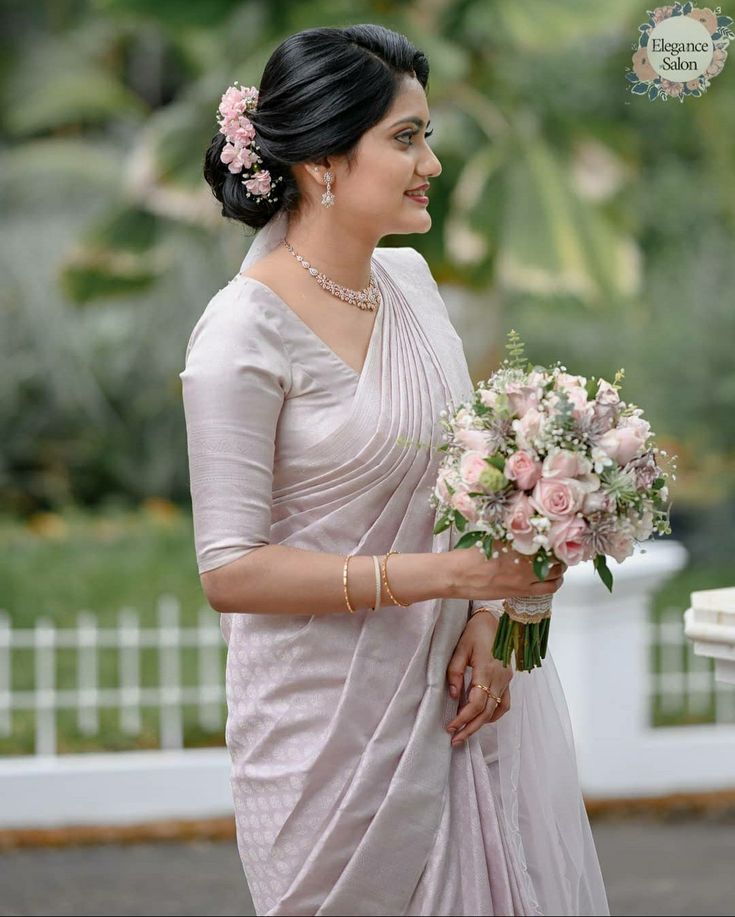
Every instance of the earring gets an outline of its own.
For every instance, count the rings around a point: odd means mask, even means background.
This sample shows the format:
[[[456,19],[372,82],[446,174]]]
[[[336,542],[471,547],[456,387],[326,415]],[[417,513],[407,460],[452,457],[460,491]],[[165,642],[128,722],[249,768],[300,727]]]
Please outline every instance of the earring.
[[[327,190],[323,194],[321,200],[322,204],[326,207],[329,207],[333,205],[335,198],[334,194],[331,191],[331,182],[333,178],[331,172],[327,171],[324,176],[327,186]]]

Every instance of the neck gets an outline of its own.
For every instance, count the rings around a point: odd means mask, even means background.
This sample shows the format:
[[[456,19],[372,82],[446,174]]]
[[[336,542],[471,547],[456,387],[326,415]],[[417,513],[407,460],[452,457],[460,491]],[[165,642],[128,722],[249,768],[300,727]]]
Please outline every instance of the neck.
[[[320,206],[324,213],[310,214],[303,219],[290,218],[285,238],[296,252],[330,279],[343,286],[359,290],[367,288],[370,282],[371,258],[378,240],[372,235],[358,233],[354,224],[346,225],[339,220],[334,207],[326,209]],[[295,264],[300,266],[293,255],[289,253]]]

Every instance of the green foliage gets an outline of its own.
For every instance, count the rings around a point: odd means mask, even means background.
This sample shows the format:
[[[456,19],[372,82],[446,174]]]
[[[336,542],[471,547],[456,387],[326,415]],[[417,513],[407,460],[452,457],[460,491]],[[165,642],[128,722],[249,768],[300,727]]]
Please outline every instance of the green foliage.
[[[499,360],[493,344],[511,324],[540,364],[560,359],[574,371],[611,378],[615,366],[626,365],[626,397],[641,404],[658,434],[692,444],[693,453],[719,459],[716,473],[695,458],[687,478],[725,494],[732,491],[735,397],[731,350],[735,327],[730,264],[735,238],[735,181],[728,152],[735,127],[735,107],[730,104],[731,61],[705,94],[676,109],[625,92],[631,42],[637,38],[642,8],[629,0],[599,10],[581,0],[556,8],[542,2],[500,5],[454,2],[427,7],[419,18],[401,5],[289,3],[272,6],[217,0],[212,5],[95,0],[48,18],[44,6],[28,6],[27,27],[2,73],[5,102],[0,199],[4,205],[0,354],[7,371],[0,387],[2,507],[23,513],[73,502],[97,503],[110,494],[129,502],[151,493],[187,500],[186,458],[179,380],[188,333],[208,300],[237,269],[246,244],[240,229],[223,221],[200,172],[203,153],[216,128],[216,103],[233,78],[256,83],[274,46],[295,30],[344,20],[381,22],[405,32],[430,55],[432,74],[428,97],[436,134],[431,142],[444,167],[432,198],[432,231],[420,239],[389,237],[389,244],[411,244],[425,251],[437,277],[477,292],[483,308],[465,341],[468,351],[475,342],[489,372]]]

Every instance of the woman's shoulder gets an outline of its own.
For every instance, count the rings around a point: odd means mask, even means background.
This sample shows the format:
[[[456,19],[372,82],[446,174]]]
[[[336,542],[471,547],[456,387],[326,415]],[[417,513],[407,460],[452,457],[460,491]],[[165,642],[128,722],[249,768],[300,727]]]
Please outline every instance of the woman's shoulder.
[[[195,347],[206,351],[213,359],[216,355],[268,353],[272,359],[277,356],[284,365],[291,361],[283,339],[282,314],[276,307],[264,287],[256,281],[239,273],[212,295],[192,329],[185,352],[185,364]]]

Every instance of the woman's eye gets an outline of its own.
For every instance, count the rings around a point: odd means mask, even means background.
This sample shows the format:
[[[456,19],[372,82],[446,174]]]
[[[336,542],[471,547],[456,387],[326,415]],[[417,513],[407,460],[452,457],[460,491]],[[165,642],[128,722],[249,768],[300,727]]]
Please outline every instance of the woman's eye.
[[[415,131],[414,132],[410,132],[400,135],[396,138],[400,141],[405,143],[405,145],[409,146],[413,145],[410,138],[416,135],[419,132]],[[424,134],[425,138],[431,137],[433,133],[433,129],[430,131],[428,131]],[[409,138],[406,142],[401,140],[402,137],[407,137]]]

